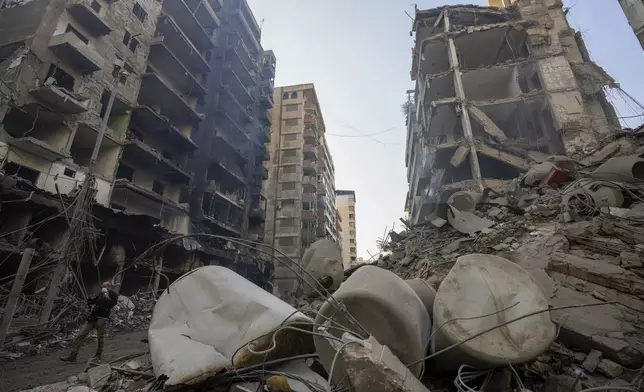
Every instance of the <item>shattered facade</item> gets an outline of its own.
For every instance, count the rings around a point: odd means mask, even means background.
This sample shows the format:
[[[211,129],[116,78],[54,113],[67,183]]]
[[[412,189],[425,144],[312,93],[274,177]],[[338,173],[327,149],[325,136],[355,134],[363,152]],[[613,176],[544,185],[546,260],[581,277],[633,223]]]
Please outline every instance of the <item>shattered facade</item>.
[[[307,248],[318,239],[325,238],[339,244],[338,218],[335,202],[335,170],[325,136],[325,126],[315,88],[313,83],[275,88],[274,105],[271,115],[273,119],[269,149],[271,158],[268,164],[268,180],[264,182],[264,192],[268,201],[267,215],[264,241],[292,259],[299,260]],[[276,264],[275,271],[277,290],[283,299],[295,292],[296,284],[295,274],[280,264]]]
[[[356,218],[355,206],[356,200],[355,191],[351,190],[336,190],[336,204],[340,218],[342,254],[342,259],[345,270],[357,264],[357,251]]]
[[[5,305],[25,248],[36,248],[17,307],[22,313],[15,316],[47,320],[60,285],[73,281],[78,294],[95,291],[101,280],[112,279],[122,294],[129,295],[145,289],[159,290],[192,268],[213,263],[229,266],[256,283],[264,286],[273,264],[263,262],[257,252],[205,237],[183,238],[133,264],[149,246],[178,235],[209,233],[262,241],[265,205],[260,186],[267,173],[261,162],[268,158],[264,143],[269,136],[268,123],[276,61],[274,55],[261,49],[259,28],[245,0],[126,0],[113,2],[100,0],[35,0],[4,2],[0,12],[0,153],[2,160],[1,196],[4,204],[0,212],[0,251],[7,262],[0,266],[0,307]],[[74,243],[91,244],[81,249]],[[74,249],[73,257],[64,252]]]
[[[569,27],[560,1],[521,0],[507,8],[491,8],[472,6],[455,6],[416,11],[413,27],[415,38],[411,76],[416,83],[407,103],[407,127],[406,162],[409,186],[406,208],[413,223],[424,221],[434,210],[437,202],[446,200],[457,190],[479,190],[514,178],[528,168],[531,163],[549,155],[565,153],[574,156],[591,150],[620,127],[613,109],[604,96],[603,88],[615,83],[600,67],[591,62],[580,34]]]

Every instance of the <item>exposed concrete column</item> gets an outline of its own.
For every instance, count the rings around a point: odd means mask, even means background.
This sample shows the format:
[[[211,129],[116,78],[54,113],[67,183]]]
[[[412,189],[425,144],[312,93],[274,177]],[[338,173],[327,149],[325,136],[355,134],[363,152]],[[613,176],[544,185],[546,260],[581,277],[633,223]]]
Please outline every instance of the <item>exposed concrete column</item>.
[[[5,306],[1,325],[0,326],[0,346],[2,346],[6,336],[22,291],[23,285],[25,280],[33,257],[35,252],[35,248],[32,241],[24,251],[16,276],[13,282],[12,288]]]
[[[454,41],[451,37],[448,40],[448,52],[450,65],[453,71],[456,97],[461,101],[461,120],[465,138],[468,144],[470,151],[470,164],[473,177],[481,191],[484,189],[478,156],[475,143],[464,90],[461,73]]]
[[[63,276],[67,269],[66,261],[62,260],[55,269],[53,274],[51,277],[49,285],[45,302],[41,311],[39,322],[40,324],[44,324],[48,321],[52,311],[54,302],[57,297],[57,295],[61,280]]]

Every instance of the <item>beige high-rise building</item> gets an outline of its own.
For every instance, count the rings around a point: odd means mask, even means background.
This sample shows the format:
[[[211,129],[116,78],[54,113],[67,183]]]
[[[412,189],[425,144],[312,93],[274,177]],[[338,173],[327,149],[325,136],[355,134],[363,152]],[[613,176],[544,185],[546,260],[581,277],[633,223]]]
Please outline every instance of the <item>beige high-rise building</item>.
[[[271,159],[267,162],[268,178],[264,183],[264,191],[267,201],[267,211],[264,241],[289,257],[284,257],[275,252],[275,256],[289,263],[289,258],[298,262],[306,249],[319,238],[327,238],[339,244],[339,237],[335,204],[334,166],[325,137],[325,126],[315,88],[313,83],[275,88],[272,112],[271,140],[268,146]],[[278,262],[275,266],[275,294],[285,299],[289,298],[297,288],[297,278],[291,270]]]
[[[340,222],[342,242],[342,251],[344,268],[347,269],[357,264],[357,246],[356,225],[355,204],[356,202],[355,191],[351,190],[336,190],[336,203],[340,218]]]

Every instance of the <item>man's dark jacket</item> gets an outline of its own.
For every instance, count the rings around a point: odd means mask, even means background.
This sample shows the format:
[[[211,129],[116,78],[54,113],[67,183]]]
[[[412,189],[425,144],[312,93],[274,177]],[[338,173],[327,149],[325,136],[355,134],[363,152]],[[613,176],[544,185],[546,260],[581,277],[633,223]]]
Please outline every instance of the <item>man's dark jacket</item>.
[[[92,310],[88,319],[90,321],[94,321],[98,318],[108,318],[111,310],[118,302],[118,294],[111,290],[108,291],[110,299],[105,298],[102,292],[94,298],[89,298],[87,303],[94,306]]]

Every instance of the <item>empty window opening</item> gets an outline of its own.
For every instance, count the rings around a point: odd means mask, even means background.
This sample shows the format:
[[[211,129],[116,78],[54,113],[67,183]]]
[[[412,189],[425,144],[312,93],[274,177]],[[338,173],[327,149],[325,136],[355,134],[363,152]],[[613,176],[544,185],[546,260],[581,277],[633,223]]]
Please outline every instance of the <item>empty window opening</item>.
[[[29,181],[35,184],[39,176],[40,172],[23,166],[12,162],[8,162],[4,167],[4,172],[10,175],[14,175],[18,177]]]
[[[131,38],[131,34],[127,31],[125,31],[123,41],[122,41],[124,45],[128,45],[129,43]]]
[[[279,241],[279,245],[282,246],[294,246],[295,244],[295,238],[291,237],[286,237],[288,238],[280,238]]]
[[[116,178],[119,179],[126,179],[132,183],[133,179],[134,169],[122,163],[120,163],[118,169],[117,168]]]
[[[65,32],[70,32],[77,36],[78,38],[86,44],[90,43],[89,42],[89,40],[79,31],[70,24],[68,24],[66,29]]]
[[[298,96],[297,92],[292,92],[290,98],[292,99],[296,99]]]
[[[139,44],[138,40],[136,38],[132,38],[128,47],[129,47],[130,51],[135,52]]]
[[[74,178],[76,174],[76,171],[70,168],[65,168],[63,174],[68,177]]]
[[[91,3],[90,7],[97,13],[99,13],[101,11],[102,7],[96,0],[93,0]]]
[[[52,64],[49,68],[48,72],[46,76],[45,81],[47,81],[50,77],[54,79],[54,86],[61,87],[71,92],[74,90],[74,78],[54,64]]]
[[[153,180],[152,191],[160,195],[163,195],[165,184],[162,183],[156,180]]]
[[[135,3],[134,7],[133,8],[133,13],[141,22],[145,22],[147,19],[148,14],[147,13],[139,3]]]
[[[289,99],[289,95],[288,93],[284,93],[282,97],[283,100],[285,100]]]
[[[294,118],[292,119],[286,119],[285,122],[284,122],[286,126],[294,126],[298,124],[299,122],[299,118]]]

